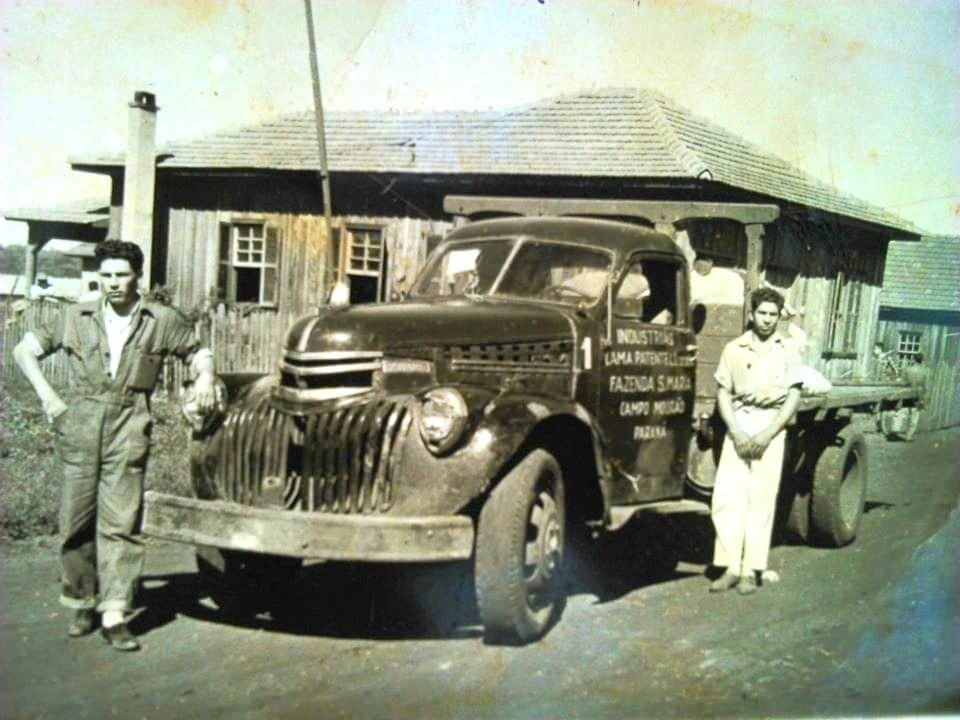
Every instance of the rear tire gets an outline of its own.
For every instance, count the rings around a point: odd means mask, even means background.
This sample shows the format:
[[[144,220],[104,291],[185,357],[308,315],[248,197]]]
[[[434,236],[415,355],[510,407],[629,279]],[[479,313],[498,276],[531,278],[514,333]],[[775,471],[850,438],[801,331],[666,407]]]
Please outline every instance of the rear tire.
[[[487,642],[522,644],[538,639],[548,630],[561,614],[565,601],[561,576],[565,537],[564,485],[560,466],[551,454],[540,448],[531,452],[510,471],[493,491],[482,508],[478,524],[475,564],[475,587],[479,612]]]
[[[289,599],[289,592],[299,573],[303,561],[295,558],[205,547],[197,549],[196,560],[202,591],[207,594],[224,614],[233,617],[251,616],[279,605]]]
[[[810,511],[811,538],[819,544],[837,548],[849,544],[856,537],[864,507],[868,469],[866,447],[862,434],[848,425],[839,431],[831,443],[823,451],[817,461],[813,476]]]

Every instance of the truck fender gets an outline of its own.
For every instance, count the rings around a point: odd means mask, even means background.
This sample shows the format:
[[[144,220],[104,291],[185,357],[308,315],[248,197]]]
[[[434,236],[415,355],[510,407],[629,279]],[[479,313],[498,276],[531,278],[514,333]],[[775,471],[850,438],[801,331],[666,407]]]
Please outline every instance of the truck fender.
[[[592,447],[592,462],[601,481],[605,478],[601,437],[591,415],[577,403],[537,395],[511,394],[492,397],[474,407],[469,427],[462,444],[446,456],[434,456],[425,446],[417,428],[419,421],[420,405],[414,405],[412,421],[404,438],[398,470],[400,475],[428,476],[433,479],[428,489],[420,485],[417,495],[407,498],[399,487],[394,509],[401,515],[409,499],[409,510],[424,514],[459,512],[487,493],[511,467],[523,447],[550,436],[549,429],[564,423],[574,423],[589,435]]]
[[[570,401],[558,401],[553,398],[530,395],[513,395],[490,402],[485,412],[485,422],[479,427],[485,427],[491,432],[501,431],[503,440],[505,453],[501,459],[503,463],[518,452],[523,444],[528,443],[544,425],[557,418],[568,418],[579,422],[589,431],[594,464],[599,478],[604,475],[604,457],[602,436],[594,418],[578,403]]]

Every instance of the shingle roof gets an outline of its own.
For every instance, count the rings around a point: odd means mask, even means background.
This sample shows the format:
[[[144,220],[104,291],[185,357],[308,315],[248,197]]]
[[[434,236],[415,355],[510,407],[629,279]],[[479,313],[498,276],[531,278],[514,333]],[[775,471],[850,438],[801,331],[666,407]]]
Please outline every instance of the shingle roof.
[[[109,202],[102,199],[85,199],[61,205],[39,208],[24,208],[5,210],[3,214],[6,220],[56,222],[85,225],[94,225],[105,223],[109,220]]]
[[[930,237],[924,236],[919,243],[911,242],[891,242],[888,248],[881,299],[881,306],[960,312],[960,237],[938,236]]]
[[[650,90],[630,88],[588,91],[544,100],[522,107],[498,111],[409,114],[381,111],[327,113],[328,160],[331,171],[391,172],[396,173],[559,175],[668,178],[708,180],[915,234],[917,228],[903,219],[840,191],[722,128],[687,111],[668,98]],[[161,167],[315,170],[319,167],[313,112],[304,112],[251,126],[173,143],[159,151]],[[122,165],[122,154],[85,156],[71,159],[76,166]]]

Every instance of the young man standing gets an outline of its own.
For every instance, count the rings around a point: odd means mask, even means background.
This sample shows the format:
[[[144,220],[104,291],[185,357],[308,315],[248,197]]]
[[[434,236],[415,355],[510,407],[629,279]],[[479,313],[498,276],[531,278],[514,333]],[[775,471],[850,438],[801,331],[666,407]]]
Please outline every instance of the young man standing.
[[[799,358],[792,344],[775,332],[785,299],[775,290],[762,288],[751,293],[751,329],[724,347],[715,376],[718,384],[718,409],[727,429],[716,477],[711,513],[716,532],[714,565],[725,568],[724,573],[709,586],[712,593],[736,588],[741,595],[757,591],[757,575],[766,569],[778,489],[783,467],[785,427],[796,411],[800,396]]]
[[[217,402],[211,351],[199,348],[191,324],[175,309],[143,300],[137,290],[143,264],[143,253],[135,243],[106,240],[95,249],[103,298],[68,307],[43,328],[26,334],[14,351],[15,360],[32,385],[57,433],[57,449],[65,472],[60,514],[62,578],[61,603],[75,612],[67,634],[77,638],[95,630],[97,610],[102,614],[102,635],[114,649],[126,651],[140,649],[126,623],[143,564],[143,547],[138,535],[151,426],[149,400],[165,356],[171,354],[190,361],[200,410],[208,413]],[[40,369],[39,359],[60,349],[69,355],[71,387],[77,394],[68,406],[51,386]]]

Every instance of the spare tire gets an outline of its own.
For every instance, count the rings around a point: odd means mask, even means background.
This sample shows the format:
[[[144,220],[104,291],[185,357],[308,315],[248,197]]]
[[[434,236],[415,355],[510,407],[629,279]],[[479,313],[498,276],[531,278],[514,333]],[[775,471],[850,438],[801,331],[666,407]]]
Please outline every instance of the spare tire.
[[[864,508],[868,468],[866,446],[863,435],[848,424],[838,432],[824,448],[817,461],[813,475],[810,511],[811,539],[818,544],[833,547],[841,547],[853,541],[857,533]]]

